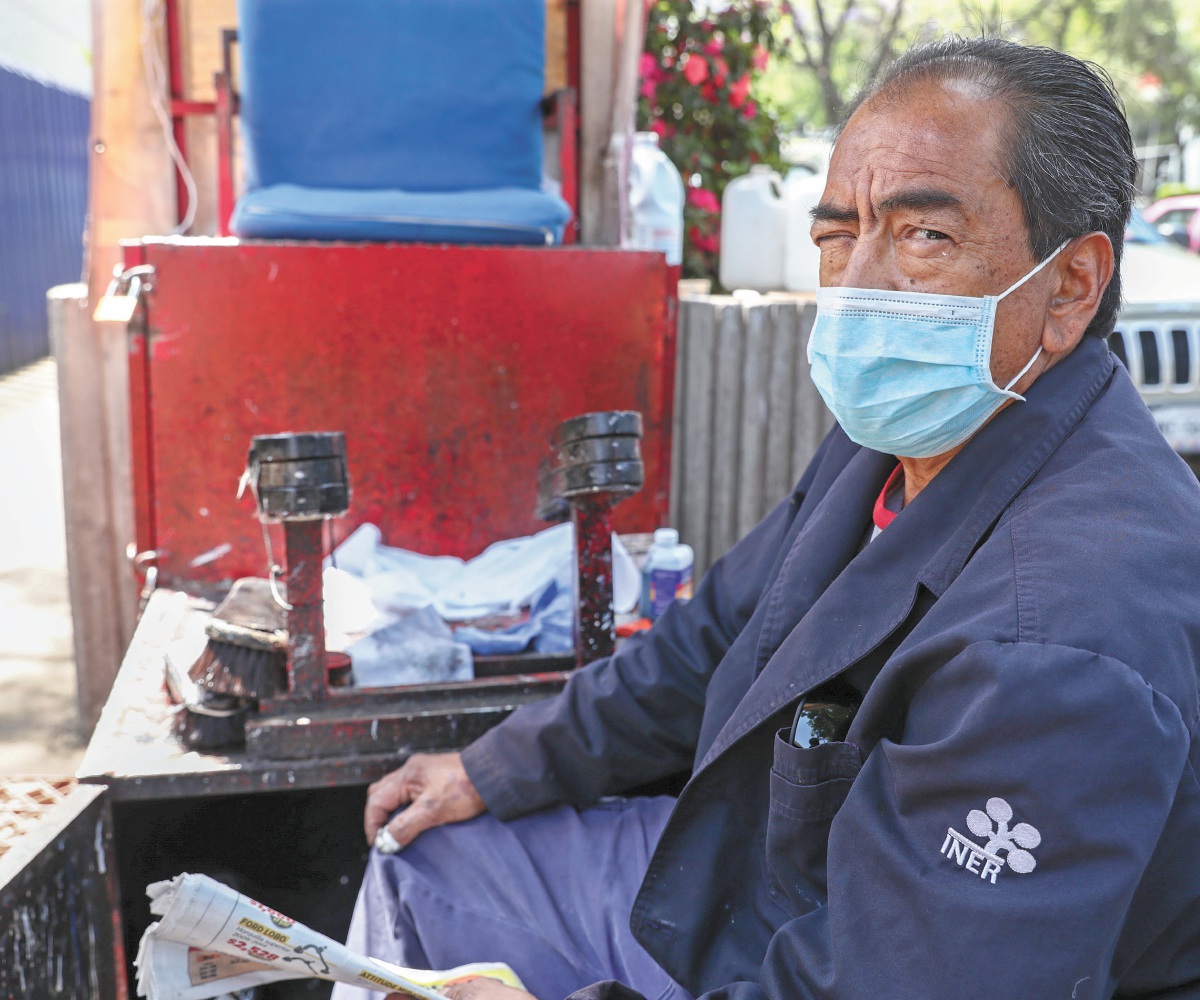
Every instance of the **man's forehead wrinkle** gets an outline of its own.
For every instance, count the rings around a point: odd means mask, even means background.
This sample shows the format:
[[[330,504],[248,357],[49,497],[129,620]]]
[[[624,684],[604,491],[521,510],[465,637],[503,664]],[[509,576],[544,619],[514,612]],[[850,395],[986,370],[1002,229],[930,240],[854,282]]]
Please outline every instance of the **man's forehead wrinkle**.
[[[852,187],[861,213],[868,203],[876,210],[903,208],[957,208],[965,214],[975,214],[982,209],[985,189],[996,187],[1012,189],[1004,163],[995,157],[988,157],[989,162],[977,164],[977,170],[964,169],[964,163],[955,159],[943,136],[939,142],[922,143],[919,137],[910,134],[888,143],[885,136],[865,136],[857,158],[873,161],[873,165],[863,164],[842,173],[843,183],[836,186],[844,191]],[[941,192],[918,206],[909,195],[912,191]]]
[[[914,81],[879,102],[872,100],[849,120],[839,143],[854,132],[861,146],[886,155],[889,150],[895,158],[940,165],[953,170],[961,168],[961,163],[947,158],[958,141],[985,145],[998,169],[1005,169],[1008,159],[1008,129],[1012,116],[1012,108],[981,82],[955,80],[946,82]],[[945,151],[943,159],[935,151]]]

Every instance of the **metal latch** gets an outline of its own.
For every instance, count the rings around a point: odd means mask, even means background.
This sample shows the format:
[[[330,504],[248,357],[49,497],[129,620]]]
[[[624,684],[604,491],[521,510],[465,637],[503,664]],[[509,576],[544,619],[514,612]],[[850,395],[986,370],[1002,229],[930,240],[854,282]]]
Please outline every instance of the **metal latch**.
[[[118,265],[114,268],[113,279],[94,310],[93,321],[118,323],[128,325],[135,315],[140,297],[152,289],[152,279],[156,269],[151,265],[141,265],[126,269]]]
[[[126,549],[126,555],[134,569],[135,573],[144,573],[144,582],[139,597],[138,617],[144,612],[151,596],[157,587],[158,569],[156,562],[161,554],[156,550],[137,551],[135,543],[131,542]]]

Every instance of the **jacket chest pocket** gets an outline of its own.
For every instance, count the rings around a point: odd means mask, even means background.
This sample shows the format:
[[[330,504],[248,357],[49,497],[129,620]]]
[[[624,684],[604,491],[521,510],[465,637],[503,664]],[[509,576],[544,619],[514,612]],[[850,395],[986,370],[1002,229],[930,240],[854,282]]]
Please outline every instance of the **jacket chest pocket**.
[[[765,849],[768,890],[772,899],[794,918],[825,903],[827,898],[826,868],[828,839],[832,819],[843,803],[862,765],[859,748],[852,743],[832,742],[809,748],[796,747],[788,741],[788,729],[776,733],[770,781],[770,803]]]

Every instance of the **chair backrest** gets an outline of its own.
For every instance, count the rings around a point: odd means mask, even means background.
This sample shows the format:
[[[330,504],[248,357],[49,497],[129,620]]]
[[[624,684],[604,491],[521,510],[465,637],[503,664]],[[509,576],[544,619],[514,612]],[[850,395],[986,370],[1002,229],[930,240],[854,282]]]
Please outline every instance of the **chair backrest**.
[[[238,0],[241,122],[248,189],[280,184],[349,189],[400,188],[410,191],[452,191],[499,187],[539,188],[542,172],[541,101],[544,70],[544,0]]]

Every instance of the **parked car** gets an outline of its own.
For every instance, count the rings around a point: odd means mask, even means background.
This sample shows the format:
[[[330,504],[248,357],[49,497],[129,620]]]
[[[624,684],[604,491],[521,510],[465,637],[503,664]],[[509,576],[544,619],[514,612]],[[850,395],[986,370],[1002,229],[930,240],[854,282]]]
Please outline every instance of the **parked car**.
[[[1200,194],[1189,194],[1165,198],[1153,204],[1144,210],[1145,219],[1164,237],[1193,252],[1200,252]]]
[[[1109,338],[1110,347],[1125,365],[1168,441],[1200,477],[1200,258],[1177,247],[1135,211],[1126,235],[1123,265],[1124,303],[1113,334]]]

